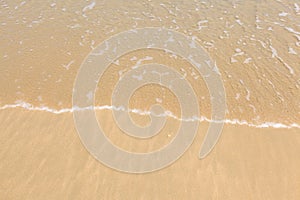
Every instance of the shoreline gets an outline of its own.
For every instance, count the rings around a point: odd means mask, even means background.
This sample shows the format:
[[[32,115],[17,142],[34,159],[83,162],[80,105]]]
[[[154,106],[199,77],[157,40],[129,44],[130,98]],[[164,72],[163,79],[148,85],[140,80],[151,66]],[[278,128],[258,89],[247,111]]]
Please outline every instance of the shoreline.
[[[32,104],[24,102],[19,102],[21,103],[12,104],[1,106],[0,107],[0,111],[3,110],[8,109],[19,108],[24,109],[30,111],[42,111],[52,113],[54,114],[73,113],[75,109],[77,111],[84,110],[88,110],[95,109],[95,111],[100,110],[111,110],[120,111],[120,110],[140,115],[154,115],[150,112],[152,111],[147,111],[136,109],[125,109],[122,107],[117,107],[108,105],[100,106],[96,106],[93,108],[77,108],[79,107],[68,108],[58,109],[60,110],[50,108],[46,106],[42,107],[37,107],[32,105]],[[258,128],[281,128],[283,129],[300,128],[300,124],[294,123],[286,124],[279,122],[266,122],[254,124],[253,122],[247,122],[246,120],[234,119],[225,119],[221,121],[225,124],[238,125],[251,127]],[[221,123],[219,122],[213,121],[208,118],[204,116],[185,119],[180,118],[175,115],[170,111],[164,111],[166,112],[162,115],[166,117],[170,117],[175,119],[179,121],[187,121],[192,120],[190,121],[208,122]]]

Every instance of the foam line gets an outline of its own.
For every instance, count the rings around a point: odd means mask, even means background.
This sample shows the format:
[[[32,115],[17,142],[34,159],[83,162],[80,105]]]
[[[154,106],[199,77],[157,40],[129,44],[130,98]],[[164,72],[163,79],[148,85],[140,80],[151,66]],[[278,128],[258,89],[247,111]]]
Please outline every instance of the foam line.
[[[275,122],[267,122],[256,124],[249,122],[245,120],[233,119],[225,119],[221,121],[214,121],[204,116],[199,117],[195,116],[188,118],[180,118],[175,115],[170,111],[166,111],[161,114],[155,114],[150,111],[145,111],[137,109],[126,109],[122,106],[117,107],[109,105],[90,107],[81,108],[79,107],[65,108],[57,110],[57,109],[50,108],[46,106],[40,107],[33,106],[32,104],[25,102],[20,102],[20,101],[14,104],[8,104],[0,107],[0,110],[15,108],[21,108],[32,111],[42,111],[51,113],[56,114],[71,113],[75,111],[79,111],[90,110],[94,109],[97,110],[111,110],[129,112],[141,115],[150,115],[158,117],[170,117],[182,121],[189,121],[210,122],[219,123],[223,122],[226,124],[241,125],[258,128],[282,128],[286,129],[295,128],[300,128],[300,125],[296,123],[286,124]]]

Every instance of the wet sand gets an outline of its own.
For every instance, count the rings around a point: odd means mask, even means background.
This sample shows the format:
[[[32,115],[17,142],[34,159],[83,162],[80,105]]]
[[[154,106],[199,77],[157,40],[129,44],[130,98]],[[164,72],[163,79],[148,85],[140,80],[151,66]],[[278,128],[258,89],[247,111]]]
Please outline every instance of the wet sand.
[[[138,175],[118,172],[101,164],[91,156],[83,146],[75,130],[71,113],[59,114],[48,113],[37,111],[27,111],[23,109],[9,109],[0,113],[1,125],[0,130],[1,134],[0,195],[2,199],[298,199],[300,195],[300,162],[299,158],[300,146],[300,137],[298,129],[276,129],[268,128],[264,129],[250,128],[246,126],[226,125],[220,140],[210,155],[202,160],[198,160],[199,149],[208,123],[200,124],[199,132],[194,142],[187,152],[176,162],[167,168],[156,172]],[[127,143],[121,139],[120,143]]]

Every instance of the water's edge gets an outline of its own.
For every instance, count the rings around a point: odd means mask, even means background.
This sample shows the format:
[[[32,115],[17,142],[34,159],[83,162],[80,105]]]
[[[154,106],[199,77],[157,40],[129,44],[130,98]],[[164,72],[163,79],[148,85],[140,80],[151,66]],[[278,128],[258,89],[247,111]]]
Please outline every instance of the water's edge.
[[[20,102],[13,104],[8,104],[0,107],[0,110],[15,108],[21,108],[32,111],[42,111],[55,114],[71,113],[75,111],[92,110],[92,109],[97,110],[111,110],[129,112],[141,115],[163,116],[167,117],[171,117],[180,121],[192,121],[207,122],[222,123],[236,125],[241,125],[258,128],[285,128],[283,129],[300,128],[300,124],[297,123],[285,124],[277,122],[266,122],[258,124],[252,123],[245,120],[233,119],[225,119],[222,121],[214,121],[204,116],[193,116],[189,118],[180,118],[175,115],[170,111],[166,111],[162,114],[157,115],[149,111],[145,111],[137,109],[127,109],[122,106],[117,107],[115,106],[107,105],[91,107],[83,107],[85,108],[76,107],[59,109],[54,109],[46,106],[38,107],[32,105],[32,104],[25,102]]]

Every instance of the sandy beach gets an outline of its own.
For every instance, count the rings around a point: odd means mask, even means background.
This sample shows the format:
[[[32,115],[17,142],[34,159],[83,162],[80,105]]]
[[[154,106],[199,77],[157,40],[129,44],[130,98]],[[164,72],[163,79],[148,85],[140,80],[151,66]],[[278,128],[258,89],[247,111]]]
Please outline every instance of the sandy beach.
[[[166,168],[156,172],[138,175],[117,172],[101,164],[89,154],[82,144],[76,132],[73,122],[72,114],[55,114],[36,111],[27,111],[23,109],[9,109],[0,113],[0,118],[3,124],[0,129],[1,135],[1,186],[0,194],[3,199],[297,199],[300,194],[299,184],[300,176],[299,165],[300,138],[298,129],[274,129],[270,128],[264,129],[250,128],[246,126],[226,125],[221,138],[218,144],[210,155],[202,160],[198,159],[199,148],[203,139],[203,133],[207,127],[207,123],[203,123],[199,129],[199,133],[191,147],[177,162]],[[118,141],[125,146],[124,140]],[[16,117],[18,120],[8,120]]]
[[[300,199],[300,194],[300,26],[300,3],[296,1],[211,1],[207,2],[181,1],[165,2],[155,1],[125,2],[115,0],[111,1],[70,1],[58,2],[0,1],[0,25],[1,29],[0,64],[0,199],[208,199]],[[141,128],[151,123],[150,116],[139,111],[149,111],[154,104],[160,105],[171,114],[167,115],[165,125],[158,134],[147,139],[134,138],[124,133],[113,118],[113,96],[115,87],[129,72],[147,64],[157,63],[169,66],[188,82],[194,91],[199,109],[199,127],[193,142],[186,152],[175,162],[163,169],[149,173],[133,174],[114,170],[95,159],[84,146],[74,120],[74,83],[82,66],[89,61],[89,56],[111,37],[128,30],[142,29],[146,27],[153,27],[171,30],[187,36],[203,48],[222,80],[226,97],[226,109],[222,133],[216,145],[205,158],[199,160],[199,153],[212,116],[212,98],[206,80],[195,68],[188,59],[165,50],[151,48],[135,50],[115,59],[99,78],[94,95],[82,95],[94,100],[95,107],[105,108],[95,111],[97,120],[107,138],[115,145],[128,152],[147,153],[164,147],[177,137],[176,133],[184,121],[180,101],[170,88],[155,84],[149,84],[134,91],[128,103],[131,119]],[[142,81],[145,76],[132,76],[133,82]]]

